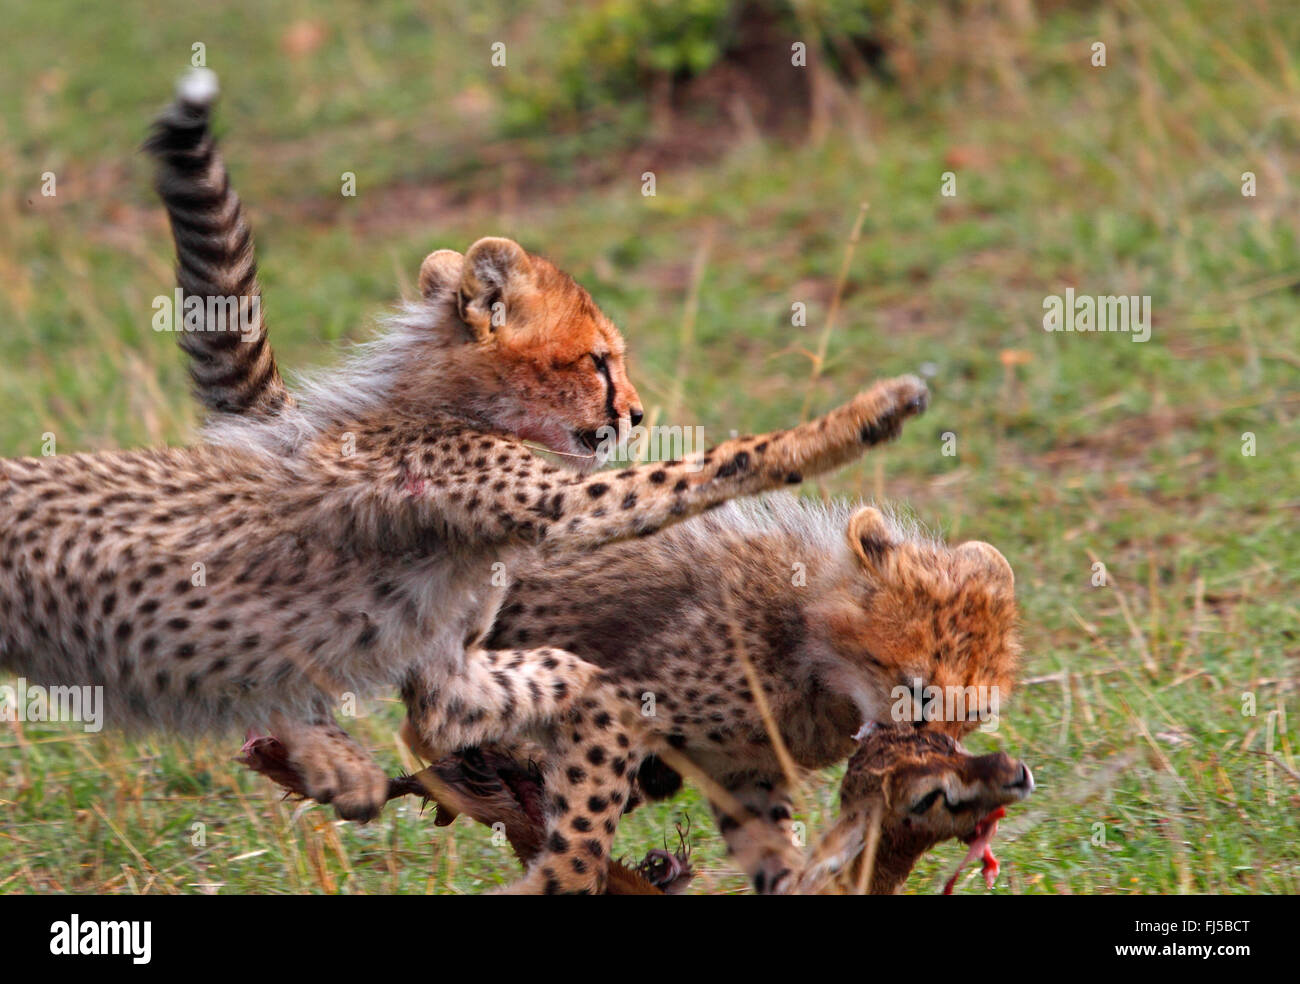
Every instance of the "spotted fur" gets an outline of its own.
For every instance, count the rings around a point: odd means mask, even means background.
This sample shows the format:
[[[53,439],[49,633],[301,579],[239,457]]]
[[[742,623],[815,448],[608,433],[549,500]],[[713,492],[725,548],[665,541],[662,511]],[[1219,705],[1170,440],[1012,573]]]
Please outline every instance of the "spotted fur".
[[[885,560],[885,547],[848,536],[851,514],[775,499],[763,506],[729,508],[646,541],[588,556],[520,557],[505,572],[519,577],[488,645],[526,652],[530,646],[566,644],[609,672],[547,737],[545,763],[552,812],[544,848],[521,887],[543,891],[585,891],[599,889],[617,820],[636,796],[675,790],[681,779],[645,752],[656,741],[667,741],[698,759],[752,816],[736,818],[719,811],[720,826],[760,891],[782,891],[788,883],[789,798],[736,653],[754,652],[756,668],[802,764],[812,768],[844,757],[859,723],[884,714],[883,699],[908,665],[924,680],[1004,680],[1015,651],[1014,637],[970,647],[969,665],[936,667],[928,649],[908,650],[913,640],[897,642],[878,671],[861,659],[868,645],[883,645],[884,622],[858,617],[866,570],[857,557]],[[343,421],[359,406],[382,409],[382,381],[413,362],[427,335],[428,306],[451,318],[467,308],[460,255],[441,250],[426,260],[420,279],[425,301],[390,319],[386,331],[340,372],[307,379],[294,388],[299,398],[267,423],[255,403],[244,416],[222,419],[210,434],[219,443],[257,447],[275,456],[297,455],[321,423]],[[970,574],[956,553],[891,520],[878,535],[902,545],[916,571],[950,571],[957,582]],[[948,601],[923,581],[905,606],[910,618],[928,619]],[[659,697],[668,726],[641,728],[627,713],[648,693]],[[614,488],[614,482],[599,477],[591,488],[616,513],[645,493]],[[407,743],[431,760],[440,754],[407,722]],[[810,567],[808,587],[792,587],[795,563]],[[723,463],[727,472],[751,467],[749,452]],[[462,406],[483,400],[482,393],[467,385],[460,396]],[[648,473],[654,490],[669,487],[665,470]],[[405,696],[415,706],[438,699],[409,689]],[[1014,619],[1014,603],[993,622],[1005,630]],[[754,458],[771,453],[768,442],[756,441]],[[569,302],[567,312],[583,316],[586,302]],[[827,607],[809,610],[816,597]],[[652,775],[668,784],[656,790]]]
[[[1013,571],[999,552],[981,541],[951,547],[871,507],[825,506],[779,494],[762,500],[733,503],[638,544],[615,544],[557,565],[522,558],[489,644],[523,646],[545,640],[602,668],[619,700],[601,710],[617,729],[595,727],[594,711],[581,726],[556,738],[543,763],[551,795],[549,825],[567,837],[577,826],[612,831],[605,821],[614,821],[638,788],[636,766],[664,787],[666,770],[646,750],[665,745],[703,771],[729,797],[712,805],[728,847],[761,893],[791,892],[802,855],[794,836],[788,783],[761,713],[748,666],[797,768],[819,769],[845,760],[863,722],[893,722],[896,687],[987,687],[1005,701],[1013,682],[1019,651]],[[917,723],[924,730],[959,738],[979,723],[932,712]],[[590,884],[550,864],[562,889]],[[639,737],[627,748],[622,739],[631,727]],[[612,765],[591,768],[592,756]]]
[[[411,735],[425,751],[444,751],[507,738],[609,697],[593,663],[544,642],[502,649],[485,644],[505,589],[493,565],[513,566],[526,552],[583,549],[650,534],[739,495],[754,494],[840,465],[892,436],[926,404],[926,389],[912,376],[880,383],[826,416],[780,433],[729,440],[691,461],[650,465],[595,475],[563,470],[537,456],[524,440],[570,455],[585,450],[584,435],[613,422],[625,429],[641,410],[624,372],[622,338],[582,289],[550,264],[506,239],[483,239],[462,254],[443,249],[427,257],[420,273],[421,297],[337,375],[303,388],[296,403],[224,381],[244,395],[229,406],[256,411],[217,420],[197,447],[0,460],[0,665],[39,683],[103,685],[110,721],[189,730],[253,725],[274,727],[313,797],[358,820],[375,816],[387,794],[384,773],[335,726],[329,710],[341,695],[397,687],[406,699]],[[209,184],[217,158],[202,127],[203,166],[176,170]]]

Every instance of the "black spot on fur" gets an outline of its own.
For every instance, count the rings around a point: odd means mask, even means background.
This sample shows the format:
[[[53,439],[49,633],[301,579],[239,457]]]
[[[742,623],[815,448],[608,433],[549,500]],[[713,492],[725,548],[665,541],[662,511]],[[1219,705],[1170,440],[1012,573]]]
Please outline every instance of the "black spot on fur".
[[[368,622],[358,635],[355,644],[357,648],[368,648],[373,646],[378,636],[378,628],[374,623]]]
[[[900,429],[897,417],[893,413],[884,415],[880,418],[865,425],[862,430],[861,437],[862,442],[868,444],[875,444],[892,439],[899,433]]]
[[[655,800],[667,798],[679,791],[683,783],[682,776],[656,756],[648,756],[642,763],[637,773],[637,780],[642,790],[648,798]]]
[[[714,475],[719,478],[727,478],[749,469],[750,457],[747,452],[742,451],[737,453],[731,461],[719,467]]]

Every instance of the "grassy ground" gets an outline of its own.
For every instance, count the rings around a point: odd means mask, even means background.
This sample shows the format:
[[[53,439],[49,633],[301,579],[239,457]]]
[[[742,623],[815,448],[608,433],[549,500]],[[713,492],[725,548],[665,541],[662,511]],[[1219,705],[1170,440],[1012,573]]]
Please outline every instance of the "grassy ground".
[[[932,375],[933,409],[892,448],[809,492],[899,499],[950,537],[991,540],[1016,567],[1028,658],[998,734],[972,739],[973,749],[1004,748],[1032,763],[1041,788],[1002,825],[1003,893],[1300,892],[1300,715],[1295,708],[1300,655],[1300,350],[1296,167],[1300,153],[1300,23],[1284,5],[1081,5],[1036,21],[916,23],[918,68],[852,94],[823,141],[739,141],[712,159],[661,165],[616,123],[570,138],[505,140],[499,133],[504,71],[543,72],[560,5],[506,18],[493,0],[464,15],[386,0],[336,4],[303,27],[299,4],[232,2],[196,21],[148,3],[4,5],[8,44],[0,79],[0,454],[38,454],[48,432],[60,452],[189,440],[196,420],[172,339],[150,331],[150,299],[171,290],[169,241],[135,145],[197,40],[223,79],[227,158],[256,222],[272,333],[285,366],[317,363],[410,285],[423,253],[492,233],[511,235],[570,269],[627,333],[639,392],[659,420],[702,423],[711,437],[784,425],[879,376],[924,368]],[[88,736],[63,726],[0,725],[0,890],[8,892],[476,892],[513,875],[505,851],[472,825],[437,830],[412,804],[365,828],[336,823],[326,808],[296,808],[229,761],[237,743]],[[690,793],[627,819],[616,847],[638,858],[689,815],[701,892],[740,891],[702,801]],[[1153,336],[1047,334],[1042,299],[1070,286],[1082,294],[1150,294]],[[397,706],[379,700],[350,728],[398,768]],[[831,332],[826,316],[859,202],[871,202]],[[922,862],[910,890],[933,892],[959,852],[950,846]],[[814,835],[834,799],[833,775],[807,790]],[[583,181],[583,155],[605,154],[606,182]],[[489,44],[506,39],[514,68],[491,68]],[[341,172],[357,174],[357,197],[339,195]],[[1088,64],[1095,40],[1107,42],[1107,67]],[[940,196],[942,172],[956,173],[957,197]],[[640,195],[645,169],[656,169],[657,196]],[[808,327],[791,327],[793,303],[808,305]],[[40,195],[44,171],[55,172],[57,196]],[[1256,174],[1257,196],[1241,195],[1244,171]],[[1105,564],[1109,585],[1093,587],[1094,563]]]

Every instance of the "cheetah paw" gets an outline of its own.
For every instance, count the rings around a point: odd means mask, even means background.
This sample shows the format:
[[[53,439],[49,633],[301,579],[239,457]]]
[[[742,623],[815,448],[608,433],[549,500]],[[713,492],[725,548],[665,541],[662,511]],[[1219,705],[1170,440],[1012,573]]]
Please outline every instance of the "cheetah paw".
[[[915,375],[905,375],[878,384],[859,398],[866,406],[871,416],[863,425],[861,436],[863,442],[870,445],[892,440],[898,436],[905,421],[909,418],[923,413],[929,405],[929,391],[925,383]],[[883,395],[887,405],[882,409],[877,401]]]
[[[388,779],[378,765],[345,733],[339,729],[313,729],[297,734],[292,746],[274,737],[249,735],[237,761],[269,777],[292,793],[326,804],[332,804],[340,818],[364,823],[378,816],[388,797]]]

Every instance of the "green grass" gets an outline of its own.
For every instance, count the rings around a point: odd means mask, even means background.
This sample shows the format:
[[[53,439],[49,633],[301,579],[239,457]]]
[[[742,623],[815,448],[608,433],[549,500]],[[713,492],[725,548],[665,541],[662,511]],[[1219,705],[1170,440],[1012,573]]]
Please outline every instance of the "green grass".
[[[1022,679],[996,735],[972,738],[972,750],[1004,748],[1032,763],[1040,790],[1002,824],[1003,893],[1300,892],[1299,778],[1300,576],[1300,247],[1295,224],[1300,137],[1300,24],[1283,4],[1221,11],[1212,3],[1058,12],[944,49],[938,23],[918,27],[919,74],[863,86],[820,146],[780,138],[738,146],[712,160],[657,169],[658,197],[641,197],[637,134],[615,131],[504,141],[499,132],[503,83],[487,56],[498,34],[529,71],[543,71],[559,9],[508,18],[494,1],[466,16],[388,0],[337,4],[317,16],[325,40],[311,56],[291,57],[280,43],[299,5],[228,3],[194,20],[141,3],[95,7],[57,2],[5,11],[10,44],[0,77],[0,454],[36,454],[50,432],[60,452],[191,440],[196,417],[173,340],[149,330],[150,298],[171,291],[169,239],[135,146],[197,39],[223,78],[227,161],[256,222],[271,329],[282,362],[291,369],[327,360],[331,343],[364,335],[366,322],[412,284],[423,253],[494,233],[514,236],[570,270],[626,332],[646,408],[663,416],[680,380],[679,422],[701,422],[710,438],[790,424],[808,400],[824,409],[875,378],[932,365],[933,408],[894,446],[824,483],[825,495],[887,495],[951,537],[991,540],[1016,567],[1027,651]],[[297,809],[230,761],[237,743],[137,740],[34,725],[0,726],[0,892],[476,892],[514,875],[506,852],[471,824],[438,829],[411,804],[366,827],[335,823],[327,808]],[[690,793],[627,818],[616,851],[638,858],[689,814],[700,892],[740,890],[702,800]],[[1044,333],[1042,299],[1072,286],[1086,294],[1151,294],[1153,338]],[[847,238],[860,202],[871,202],[821,374],[810,374]],[[398,707],[381,700],[350,727],[396,770]],[[949,845],[922,862],[909,889],[933,892],[960,852]],[[835,775],[808,786],[806,821],[814,837],[834,803]],[[582,148],[609,153],[614,180],[594,186],[576,179]],[[681,327],[693,262],[704,249],[697,320],[684,350]],[[1089,44],[1108,41],[1108,67],[1089,67]],[[342,171],[357,173],[358,198],[338,196]],[[939,196],[945,170],[958,173],[957,198]],[[1258,197],[1240,195],[1240,173],[1257,174]],[[794,302],[808,304],[808,327],[790,327]],[[57,174],[57,198],[38,193],[45,170]],[[1111,586],[1092,587],[1093,561],[1105,563]],[[956,434],[957,456],[941,454],[945,432]],[[1255,434],[1257,454],[1241,454],[1243,432]]]

